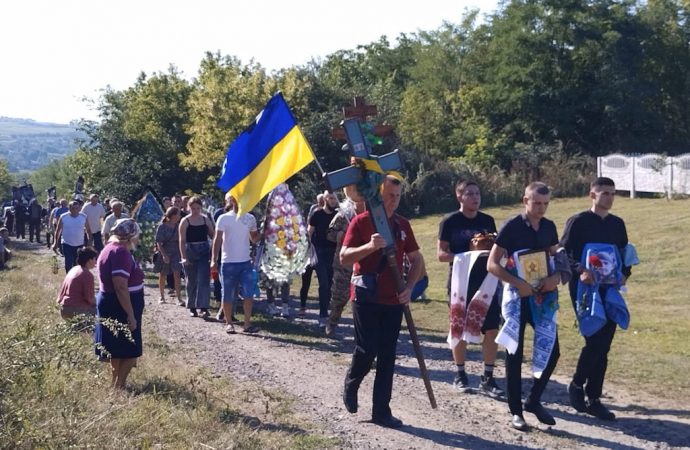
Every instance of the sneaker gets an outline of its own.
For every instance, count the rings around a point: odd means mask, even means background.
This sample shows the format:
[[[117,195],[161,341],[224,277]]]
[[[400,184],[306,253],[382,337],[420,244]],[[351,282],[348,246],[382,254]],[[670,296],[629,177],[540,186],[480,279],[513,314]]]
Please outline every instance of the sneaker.
[[[198,317],[198,313],[197,313],[196,309],[190,309],[189,316],[192,317]]]
[[[586,412],[591,415],[605,421],[611,421],[615,420],[615,414],[613,413],[601,403],[599,399],[589,400]]]
[[[210,314],[207,309],[202,309],[201,316],[204,320],[208,319],[210,316]]]
[[[471,389],[469,385],[467,376],[465,372],[457,373],[453,382],[453,386],[458,392],[465,393],[470,392]]]
[[[186,304],[183,300],[179,299],[178,298],[177,305],[182,307],[186,306]]]
[[[319,322],[318,320],[319,328],[325,329],[328,321],[327,317],[319,317]]]
[[[583,387],[579,387],[572,382],[567,386],[567,391],[569,395],[570,404],[576,411],[581,412],[587,412],[587,406],[585,402],[585,395]]]
[[[506,394],[497,384],[493,376],[486,377],[482,374],[481,380],[479,384],[478,391],[483,394],[495,399],[502,397]]]
[[[272,316],[278,316],[280,313],[279,309],[278,309],[274,303],[272,303],[268,305],[268,314],[270,314]]]
[[[328,337],[332,337],[335,331],[336,326],[329,323],[328,323],[325,328],[325,336]]]
[[[166,302],[165,298],[164,296],[160,296],[158,303],[161,304],[165,304]]]

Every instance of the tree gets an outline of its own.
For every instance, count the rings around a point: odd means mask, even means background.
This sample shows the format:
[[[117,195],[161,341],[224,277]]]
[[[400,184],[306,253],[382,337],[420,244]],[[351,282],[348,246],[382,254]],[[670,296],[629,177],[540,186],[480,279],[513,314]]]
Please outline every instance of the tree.
[[[15,182],[14,177],[10,174],[7,162],[5,159],[0,158],[0,198],[12,198],[11,189]]]

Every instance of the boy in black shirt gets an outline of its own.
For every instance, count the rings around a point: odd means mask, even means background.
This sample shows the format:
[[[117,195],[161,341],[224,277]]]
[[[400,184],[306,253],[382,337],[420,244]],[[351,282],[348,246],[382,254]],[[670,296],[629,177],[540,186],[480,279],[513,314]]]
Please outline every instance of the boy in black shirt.
[[[615,245],[622,255],[628,241],[624,220],[608,212],[613,204],[615,193],[615,183],[609,178],[601,177],[593,181],[590,188],[591,209],[577,214],[568,219],[561,242],[567,253],[573,268],[573,274],[569,284],[571,298],[575,308],[577,287],[579,279],[586,284],[594,284],[593,273],[580,265],[580,261],[584,246],[589,243],[603,243]],[[613,339],[617,324],[609,318],[604,326],[598,331],[585,339],[585,345],[582,349],[574,376],[568,388],[571,405],[579,412],[586,412],[603,420],[615,420],[615,415],[602,405],[600,401],[607,364],[607,356]],[[621,271],[626,280],[631,274],[631,268],[623,266]],[[606,285],[600,285],[600,292],[606,289]],[[588,401],[584,402],[586,393]]]
[[[470,241],[476,233],[496,233],[496,228],[494,218],[479,211],[481,200],[480,188],[475,181],[460,181],[456,184],[455,193],[460,206],[459,210],[444,217],[439,227],[439,233],[437,245],[437,257],[440,262],[448,262],[450,269],[447,288],[450,295],[452,267],[455,255],[469,251]],[[505,394],[499,387],[492,376],[497,352],[497,345],[495,340],[500,322],[500,307],[498,298],[495,294],[482,327],[484,338],[482,344],[482,350],[484,358],[484,372],[479,387],[480,392],[484,393],[495,399]],[[452,349],[453,358],[457,368],[457,373],[452,385],[460,392],[468,392],[470,388],[465,368],[465,358],[467,343],[461,339],[459,344]],[[470,300],[486,276],[486,255],[478,258],[469,275],[470,279],[466,299]]]
[[[523,407],[521,395],[521,368],[523,357],[523,343],[526,324],[535,326],[530,307],[530,297],[557,290],[560,274],[556,273],[543,279],[536,288],[523,279],[510,273],[500,264],[502,258],[512,256],[514,252],[525,249],[536,250],[547,250],[551,255],[555,255],[558,243],[558,237],[555,224],[544,216],[550,200],[550,190],[543,182],[532,182],[525,190],[523,201],[526,210],[506,222],[501,229],[489,256],[487,270],[516,290],[519,297],[519,334],[516,351],[512,354],[507,351],[506,364],[507,394],[510,412],[512,416],[511,425],[522,432],[529,429],[523,417]],[[533,413],[540,422],[553,426],[556,422],[553,417],[541,404],[540,399],[559,358],[559,345],[556,331],[554,344],[545,367],[539,378],[534,377],[532,387],[524,405],[524,410]],[[504,305],[507,300],[504,292]]]

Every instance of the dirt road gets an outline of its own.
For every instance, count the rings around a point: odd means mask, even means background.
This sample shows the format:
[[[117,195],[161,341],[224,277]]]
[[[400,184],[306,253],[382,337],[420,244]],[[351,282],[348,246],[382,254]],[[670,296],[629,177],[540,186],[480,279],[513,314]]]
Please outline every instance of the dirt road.
[[[407,334],[403,332],[400,338],[391,410],[407,425],[396,431],[369,424],[373,374],[368,375],[360,390],[358,414],[350,415],[345,410],[341,401],[342,383],[353,346],[351,317],[346,316],[334,339],[314,337],[316,318],[312,309],[306,319],[294,319],[289,322],[279,318],[264,325],[258,336],[227,335],[222,324],[188,317],[185,309],[170,303],[158,305],[156,290],[147,288],[147,309],[144,316],[145,327],[218,376],[247,379],[297,398],[295,405],[299,413],[322,430],[324,435],[338,437],[345,448],[366,449],[427,449],[450,448],[491,449],[537,448],[542,449],[601,448],[626,450],[643,449],[690,448],[690,402],[682,398],[675,402],[662,402],[643,394],[626,392],[610,382],[606,385],[605,402],[618,415],[615,422],[605,423],[567,407],[566,378],[553,377],[543,398],[545,406],[556,416],[557,425],[552,427],[540,426],[533,415],[525,412],[525,418],[533,429],[523,434],[509,427],[507,405],[478,394],[461,394],[451,389],[454,367],[442,336],[422,334],[421,338],[439,409],[430,408]],[[467,363],[469,374],[480,374],[481,366],[476,355]],[[503,367],[497,367],[497,378],[503,383]],[[479,377],[470,375],[470,383],[476,386]],[[259,312],[265,302],[257,302]],[[525,365],[522,377],[530,371]],[[524,377],[525,386],[531,381]]]

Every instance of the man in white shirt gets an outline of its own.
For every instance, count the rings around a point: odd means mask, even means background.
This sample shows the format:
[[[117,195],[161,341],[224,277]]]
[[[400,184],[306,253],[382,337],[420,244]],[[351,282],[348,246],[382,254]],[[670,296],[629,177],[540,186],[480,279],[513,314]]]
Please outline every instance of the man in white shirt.
[[[258,328],[251,325],[252,297],[255,286],[255,281],[253,275],[253,267],[250,256],[250,246],[252,242],[257,242],[260,238],[257,228],[256,220],[252,214],[237,215],[237,203],[229,192],[226,196],[226,203],[229,207],[229,211],[219,216],[217,221],[211,259],[211,270],[216,269],[219,251],[222,247],[220,276],[222,283],[222,306],[226,323],[226,332],[233,335],[235,331],[231,319],[235,291],[240,287],[240,295],[243,300],[244,314],[244,325],[243,332],[249,334],[258,332]]]
[[[87,220],[86,215],[80,213],[80,204],[76,201],[69,202],[69,212],[62,214],[58,221],[53,249],[57,251],[58,245],[62,245],[62,250],[65,260],[65,269],[67,273],[76,264],[77,250],[84,246],[84,233],[91,239],[91,233],[87,224]]]
[[[98,194],[91,194],[89,198],[90,202],[84,205],[80,212],[86,215],[88,227],[91,233],[95,249],[99,252],[103,249],[103,241],[101,231],[101,219],[105,219],[105,209],[101,203],[99,203],[99,198]]]
[[[108,241],[110,235],[110,231],[116,221],[122,218],[127,218],[129,217],[127,213],[123,212],[123,203],[116,199],[111,199],[110,205],[112,209],[112,213],[106,217],[101,230],[101,234],[104,242]]]

